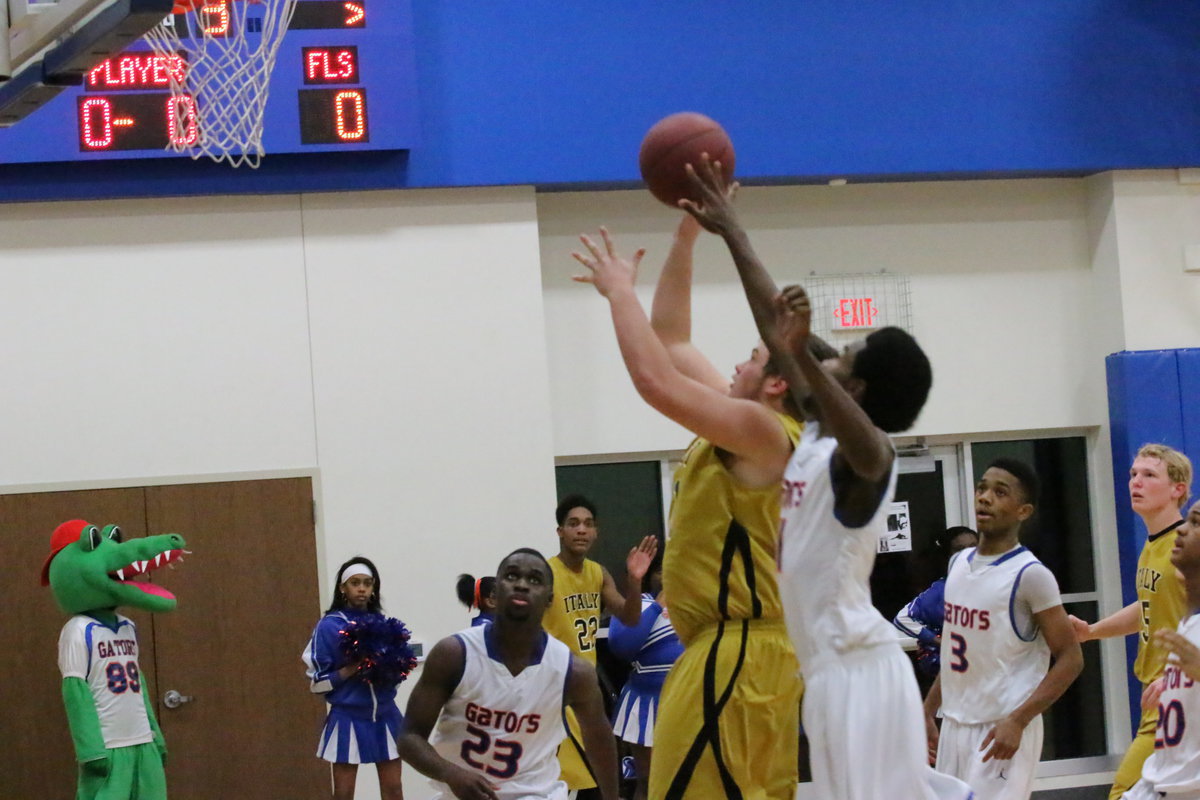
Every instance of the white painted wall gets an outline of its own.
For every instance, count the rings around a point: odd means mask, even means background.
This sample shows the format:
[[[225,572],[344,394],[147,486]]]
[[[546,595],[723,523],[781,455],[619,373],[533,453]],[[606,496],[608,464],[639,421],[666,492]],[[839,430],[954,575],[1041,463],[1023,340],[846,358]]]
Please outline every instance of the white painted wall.
[[[935,366],[934,388],[913,436],[1093,426],[1104,422],[1103,366],[1078,356],[1089,337],[1091,276],[1086,187],[1081,179],[871,185],[743,188],[737,203],[756,250],[781,285],[810,275],[888,271],[910,275],[915,332]],[[649,410],[633,392],[620,361],[604,301],[591,289],[568,281],[576,266],[569,256],[578,233],[606,223],[625,251],[648,247],[640,282],[646,308],[678,214],[639,192],[538,195],[556,450],[559,455],[683,448],[688,434]],[[727,252],[719,240],[706,235],[696,253],[694,340],[720,369],[729,369],[746,356],[757,337]]]

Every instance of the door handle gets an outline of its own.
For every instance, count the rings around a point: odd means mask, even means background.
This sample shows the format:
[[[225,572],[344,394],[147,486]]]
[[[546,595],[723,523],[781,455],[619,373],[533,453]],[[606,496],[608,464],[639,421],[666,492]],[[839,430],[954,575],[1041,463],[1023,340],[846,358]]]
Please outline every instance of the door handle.
[[[169,709],[175,709],[182,705],[194,701],[194,697],[183,695],[174,689],[166,691],[163,697],[163,704]]]

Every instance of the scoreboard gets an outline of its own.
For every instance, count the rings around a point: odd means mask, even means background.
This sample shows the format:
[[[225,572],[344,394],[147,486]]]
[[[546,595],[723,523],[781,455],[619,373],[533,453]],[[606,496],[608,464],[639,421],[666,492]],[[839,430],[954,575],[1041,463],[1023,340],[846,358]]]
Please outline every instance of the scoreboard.
[[[295,14],[277,54],[264,116],[263,145],[268,157],[273,153],[411,149],[416,139],[416,83],[410,0],[297,0]],[[71,87],[26,118],[0,132],[0,164],[142,158],[187,158],[167,147],[195,143],[199,133],[194,97],[173,97],[169,90],[172,75],[179,81],[191,67],[184,54],[162,57],[140,42],[128,50],[99,62],[87,73],[81,86]],[[246,0],[212,0],[213,13],[205,15],[209,34],[221,36],[220,25],[236,24],[234,15],[218,13],[225,3]],[[255,40],[253,5],[245,21],[248,40]],[[174,16],[175,25],[187,25],[187,16]]]

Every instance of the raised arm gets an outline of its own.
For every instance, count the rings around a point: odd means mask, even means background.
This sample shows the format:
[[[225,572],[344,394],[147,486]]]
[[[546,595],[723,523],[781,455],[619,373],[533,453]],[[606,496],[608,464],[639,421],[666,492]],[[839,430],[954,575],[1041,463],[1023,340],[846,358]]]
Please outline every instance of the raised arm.
[[[400,757],[409,763],[423,775],[446,784],[459,800],[496,800],[497,796],[494,788],[481,774],[457,765],[443,758],[430,744],[428,739],[443,707],[453,693],[461,677],[465,664],[465,652],[460,641],[452,636],[439,641],[431,650],[422,668],[420,677],[410,696],[397,741]]]
[[[602,247],[585,235],[580,238],[590,255],[572,254],[590,273],[574,280],[592,284],[608,300],[621,354],[635,387],[644,400],[661,413],[716,445],[754,464],[777,480],[790,456],[791,443],[775,415],[760,402],[732,398],[722,392],[687,377],[671,361],[665,347],[653,331],[634,290],[638,263],[645,252],[640,249],[630,261],[619,256],[607,231],[601,228]]]
[[[627,556],[626,586],[624,595],[617,588],[614,579],[607,569],[602,567],[604,579],[602,590],[602,598],[605,608],[624,624],[630,626],[636,625],[641,615],[641,583],[658,550],[658,542],[655,536],[650,535],[645,537],[631,549]]]
[[[704,157],[698,171],[689,165],[689,173],[701,199],[700,203],[682,199],[679,204],[709,230],[722,236],[728,245],[760,333],[788,385],[793,398],[801,408],[810,395],[821,407],[822,426],[838,440],[840,457],[856,475],[868,481],[879,481],[888,474],[894,455],[889,438],[875,426],[853,397],[823,369],[810,350],[812,305],[802,287],[794,286],[779,294],[771,277],[756,255],[727,195],[720,170]]]
[[[566,688],[566,702],[574,711],[579,724],[583,740],[583,748],[594,771],[594,775],[602,800],[618,800],[618,785],[617,762],[615,739],[605,713],[595,668],[576,656],[572,656],[571,669]]]
[[[693,252],[695,242],[702,229],[696,220],[685,214],[676,231],[672,245],[659,276],[651,308],[651,326],[666,349],[673,363],[682,373],[699,382],[723,392],[728,388],[729,380],[692,344],[691,301],[693,273]]]

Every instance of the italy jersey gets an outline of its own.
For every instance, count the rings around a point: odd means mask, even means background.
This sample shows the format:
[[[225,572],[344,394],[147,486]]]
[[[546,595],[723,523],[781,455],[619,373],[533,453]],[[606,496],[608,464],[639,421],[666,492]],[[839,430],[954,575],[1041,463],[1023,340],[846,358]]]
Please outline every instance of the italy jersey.
[[[1159,629],[1175,629],[1186,612],[1186,599],[1183,585],[1176,575],[1176,569],[1169,561],[1176,537],[1175,529],[1182,522],[1149,537],[1140,554],[1137,569],[1137,594],[1140,624],[1138,653],[1133,668],[1134,674],[1143,684],[1150,683],[1161,675],[1166,664],[1167,650],[1151,637]]]
[[[443,758],[463,768],[474,770],[488,779],[500,800],[566,800],[567,786],[560,779],[556,752],[565,735],[563,723],[564,694],[572,656],[569,647],[547,635],[543,637],[542,649],[518,675],[512,675],[499,657],[494,638],[494,625],[472,627],[456,634],[464,649],[464,670],[457,687],[444,705],[430,743]],[[439,793],[435,798],[453,798],[448,786],[432,780]]]
[[[1045,677],[1050,665],[1050,650],[1039,630],[1023,630],[1012,612],[1022,578],[1029,569],[1046,569],[1028,549],[1020,545],[988,564],[976,563],[977,548],[969,548],[956,555],[949,568],[945,589],[945,612],[941,648],[942,714],[962,724],[988,723],[1002,719],[1025,702]],[[1046,609],[1034,608],[1035,613]]]
[[[1154,752],[1143,766],[1142,777],[1157,793],[1166,793],[1168,797],[1178,794],[1191,796],[1200,790],[1200,687],[1179,668],[1177,658],[1171,655],[1166,663],[1163,676],[1165,688],[1158,702],[1158,725],[1155,735]],[[1179,624],[1177,631],[1195,645],[1200,646],[1200,617],[1192,615]]]
[[[880,535],[886,532],[888,504],[893,495],[897,476],[894,463],[880,505],[872,519],[860,528],[847,528],[836,518],[830,465],[838,442],[833,436],[821,438],[818,423],[809,422],[784,474],[779,560],[781,590],[784,596],[787,626],[801,664],[806,673],[825,655],[897,641],[893,627],[872,604],[869,583]],[[674,613],[674,599],[668,598]]]
[[[675,475],[667,542],[663,565],[664,594],[669,604],[672,624],[685,646],[700,630],[723,619],[781,619],[783,613],[775,573],[775,554],[778,540],[779,490],[777,483],[759,489],[742,486],[726,468],[723,453],[710,442],[699,437],[693,441]],[[776,414],[791,443],[797,442],[802,425],[787,414]]]
[[[90,689],[99,719],[101,732],[106,748],[126,747],[150,742],[154,739],[143,699],[144,686],[138,662],[138,644],[135,625],[129,618],[118,614],[115,629],[87,615],[74,615],[61,630],[58,647],[58,659],[60,670],[64,678],[74,677],[83,680]]]
[[[603,569],[599,563],[589,559],[584,560],[583,568],[578,572],[571,569],[556,555],[548,559],[553,573],[553,600],[543,619],[543,626],[550,635],[567,645],[573,652],[593,664],[597,661],[595,638],[599,628],[601,613],[601,593],[603,586]]]

